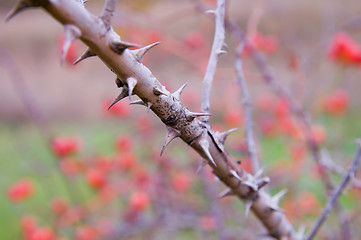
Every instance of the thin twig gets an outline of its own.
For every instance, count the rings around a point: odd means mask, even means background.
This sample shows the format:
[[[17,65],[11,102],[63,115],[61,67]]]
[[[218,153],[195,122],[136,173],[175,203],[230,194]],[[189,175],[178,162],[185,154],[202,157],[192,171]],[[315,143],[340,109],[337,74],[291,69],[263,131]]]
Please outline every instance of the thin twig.
[[[253,173],[256,173],[259,169],[259,160],[257,154],[256,146],[255,142],[252,127],[253,129],[252,112],[252,104],[250,95],[244,77],[242,66],[242,62],[240,56],[240,54],[244,46],[242,41],[237,48],[236,52],[235,65],[237,76],[238,83],[240,84],[243,96],[243,100],[242,101],[245,114],[245,135],[248,152],[252,163]]]
[[[323,209],[321,214],[318,220],[313,228],[306,238],[306,240],[310,240],[314,237],[321,226],[328,216],[334,206],[336,202],[336,201],[350,180],[355,174],[356,173],[361,155],[361,143],[359,139],[358,142],[359,147],[351,166],[348,170],[342,181],[338,187],[339,188],[335,189],[330,198],[324,209]]]
[[[218,61],[219,56],[225,51],[221,49],[224,47],[225,31],[225,25],[224,21],[225,17],[225,0],[217,0],[217,8],[214,12],[215,16],[215,27],[214,38],[213,42],[212,49],[209,59],[206,72],[203,81],[202,95],[202,99],[201,108],[202,112],[209,113],[210,107],[210,99],[212,83],[216,69]],[[209,123],[209,116],[203,116],[201,119],[202,122]]]

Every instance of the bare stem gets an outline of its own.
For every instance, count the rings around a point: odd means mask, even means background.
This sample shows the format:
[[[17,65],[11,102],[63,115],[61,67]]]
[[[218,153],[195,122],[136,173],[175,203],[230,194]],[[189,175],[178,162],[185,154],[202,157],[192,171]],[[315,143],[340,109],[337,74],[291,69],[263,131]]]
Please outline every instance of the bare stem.
[[[245,114],[245,134],[248,152],[252,163],[253,173],[256,173],[259,169],[259,160],[257,155],[257,151],[255,142],[252,127],[253,129],[252,112],[252,104],[251,99],[246,82],[245,81],[242,66],[242,62],[240,56],[240,54],[244,46],[242,41],[237,48],[236,53],[235,63],[235,67],[237,74],[237,80],[241,87],[242,92],[243,96],[243,100],[242,101]]]
[[[215,16],[215,27],[214,38],[213,42],[212,49],[209,59],[206,72],[203,80],[202,99],[201,108],[202,112],[209,113],[210,109],[210,103],[211,89],[213,80],[217,65],[219,56],[225,51],[221,49],[224,47],[225,31],[225,25],[224,21],[225,17],[225,0],[217,0],[217,9],[212,12]],[[209,116],[204,116],[200,119],[205,123],[209,122]]]
[[[346,174],[338,187],[333,192],[328,202],[322,211],[322,212],[314,227],[313,228],[306,238],[306,240],[311,240],[315,236],[317,232],[329,215],[334,206],[335,205],[338,198],[341,194],[350,180],[355,174],[357,170],[359,163],[361,155],[361,147],[360,140],[358,140],[358,143],[359,147],[351,166],[348,170]]]

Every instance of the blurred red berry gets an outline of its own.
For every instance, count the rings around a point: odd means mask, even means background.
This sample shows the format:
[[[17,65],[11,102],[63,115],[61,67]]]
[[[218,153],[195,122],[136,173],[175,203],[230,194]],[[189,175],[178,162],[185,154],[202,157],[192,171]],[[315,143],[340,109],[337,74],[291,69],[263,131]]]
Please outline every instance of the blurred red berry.
[[[33,194],[34,190],[33,182],[31,180],[27,179],[22,179],[11,185],[7,190],[7,195],[10,200],[14,202],[18,202],[28,198]]]
[[[137,191],[133,193],[132,193],[129,199],[128,205],[129,203],[129,208],[134,211],[141,211],[146,209],[150,204],[150,199],[149,194],[143,191]]]
[[[90,226],[82,226],[78,228],[77,227],[76,234],[76,240],[94,240],[98,238],[98,234],[95,228],[94,228]]]
[[[288,100],[284,99],[278,99],[276,103],[275,102],[274,110],[274,114],[279,118],[283,118],[288,117],[289,113],[289,104]]]
[[[207,230],[214,230],[216,227],[217,222],[215,217],[211,215],[204,215],[200,217],[199,222],[200,225],[202,229]]]
[[[257,103],[256,105],[259,110],[264,111],[269,111],[273,110],[275,106],[277,103],[275,99],[272,95],[268,94],[263,94],[257,99]]]
[[[71,66],[75,66],[74,65],[73,63],[77,60],[79,53],[78,55],[78,51],[77,42],[75,41],[71,43],[65,56],[64,62]],[[62,55],[63,47],[65,39],[65,35],[63,35],[60,37],[59,44],[59,54]]]
[[[59,215],[63,213],[67,210],[68,206],[68,205],[65,199],[60,197],[52,200],[51,205],[51,210],[57,215]]]
[[[326,135],[326,131],[324,127],[319,125],[315,125],[311,127],[311,140],[316,144],[321,144],[325,141]]]
[[[104,174],[101,170],[94,168],[90,168],[92,169],[87,170],[86,175],[86,180],[90,186],[97,189],[103,187],[106,182],[106,178]]]
[[[328,51],[328,56],[333,60],[340,63],[345,64],[360,64],[361,62],[361,50],[360,45],[357,44],[348,34],[344,32],[341,32],[336,34],[333,38],[331,45]]]
[[[187,173],[181,172],[179,172],[175,174],[172,179],[172,185],[173,189],[177,192],[184,192],[189,190],[191,185],[191,180],[192,182],[191,176]]]
[[[349,97],[348,92],[342,89],[338,89],[340,90],[337,90],[330,96],[325,99],[323,104],[323,108],[325,112],[331,114],[335,115],[339,115],[343,114],[347,110],[349,103]]]
[[[242,125],[244,117],[242,113],[238,111],[229,111],[225,114],[225,118],[224,121],[228,126],[235,127]]]
[[[121,154],[120,154],[117,160],[117,163],[120,169],[126,170],[130,170],[131,169],[137,165],[137,159],[136,155],[132,152],[127,151],[129,152],[125,152]]]
[[[36,229],[35,229],[31,236],[29,240],[54,240],[56,239],[55,235],[54,230],[48,227],[41,227]]]
[[[118,137],[116,140],[116,146],[118,150],[123,151],[130,151],[132,149],[133,143],[133,142],[130,136],[125,135]]]
[[[298,203],[299,209],[300,210],[302,214],[308,214],[315,215],[319,214],[320,209],[321,207],[319,202],[314,193],[307,191],[302,193],[301,194],[298,198],[299,199]]]
[[[204,37],[202,33],[198,31],[194,31],[190,32],[185,35],[183,40],[184,42],[188,47],[193,49],[197,48],[199,49],[203,47],[205,43]]]
[[[245,45],[243,52],[243,54],[247,55],[251,52],[252,48],[254,48],[267,54],[271,54],[275,53],[278,49],[278,41],[276,37],[272,36],[266,36],[257,31],[256,31],[249,36],[249,41],[248,45]]]
[[[140,115],[136,120],[136,127],[139,131],[140,133],[145,134],[149,134],[153,128],[152,121],[151,117],[150,117],[147,115]]]
[[[53,139],[51,144],[53,152],[58,156],[61,157],[67,156],[71,154],[77,153],[81,150],[82,146],[82,141],[79,137],[59,135]]]
[[[33,233],[37,228],[38,227],[36,218],[34,216],[30,215],[26,215],[22,217],[20,222],[21,226],[21,228],[23,235],[25,239],[30,239],[30,238]]]
[[[81,171],[82,167],[82,163],[77,161],[74,159],[67,157],[66,158],[62,158],[60,162],[60,168],[63,174],[70,176],[78,174]]]

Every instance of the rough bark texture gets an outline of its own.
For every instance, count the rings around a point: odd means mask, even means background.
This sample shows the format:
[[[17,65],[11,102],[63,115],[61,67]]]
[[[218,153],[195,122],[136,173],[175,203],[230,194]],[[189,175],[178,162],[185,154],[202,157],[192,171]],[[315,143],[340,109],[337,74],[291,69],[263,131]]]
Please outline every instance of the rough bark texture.
[[[151,71],[141,63],[142,53],[147,49],[128,50],[134,45],[120,41],[120,37],[115,33],[109,25],[109,19],[92,15],[84,8],[83,1],[75,0],[50,0],[46,1],[32,0],[22,0],[20,6],[40,6],[61,23],[65,26],[65,30],[70,29],[74,33],[70,33],[69,42],[76,36],[89,47],[87,51],[99,57],[117,76],[120,80],[119,85],[123,85],[123,91],[118,99],[134,94],[138,96],[160,119],[167,126],[168,134],[165,145],[174,137],[179,137],[206,159],[213,169],[216,176],[229,187],[229,193],[238,197],[244,201],[247,208],[254,213],[268,230],[269,235],[277,239],[300,239],[301,237],[294,231],[292,226],[278,207],[279,195],[272,197],[261,189],[270,180],[261,176],[261,172],[253,176],[245,172],[231,157],[224,148],[223,144],[227,134],[214,133],[209,125],[200,121],[196,117],[205,115],[191,112],[183,106],[179,99],[179,92],[171,94],[153,75]],[[17,13],[16,9],[12,13]]]

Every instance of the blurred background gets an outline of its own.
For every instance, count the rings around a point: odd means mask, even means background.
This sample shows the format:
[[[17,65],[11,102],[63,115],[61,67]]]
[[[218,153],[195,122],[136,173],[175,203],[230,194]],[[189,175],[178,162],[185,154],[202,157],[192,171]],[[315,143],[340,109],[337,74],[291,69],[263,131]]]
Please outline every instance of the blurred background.
[[[165,134],[165,126],[153,115],[140,105],[130,105],[126,98],[108,111],[109,104],[120,92],[115,83],[115,76],[96,56],[72,65],[86,48],[79,40],[73,43],[62,67],[60,61],[63,36],[63,27],[41,9],[25,11],[5,23],[6,16],[14,2],[1,0],[0,7],[0,56],[0,201],[0,239],[120,239],[167,239],[171,236],[176,239],[255,239],[263,233],[262,226],[252,215],[245,219],[243,205],[238,199],[227,198],[217,201],[217,194],[224,189],[207,167],[199,174],[195,174],[201,159],[181,141],[177,139],[169,145],[163,157],[158,157]],[[246,33],[254,47],[264,56],[277,82],[284,87],[305,110],[311,120],[314,140],[342,171],[348,166],[357,147],[353,140],[360,137],[360,104],[359,91],[361,87],[361,4],[358,0],[336,1],[228,0],[227,5],[227,17]],[[212,91],[211,107],[213,128],[220,131],[235,127],[240,129],[228,138],[227,148],[248,172],[252,169],[244,143],[244,118],[240,88],[236,81],[234,65],[235,54],[242,55],[243,69],[253,102],[255,134],[260,158],[266,175],[271,177],[271,183],[268,190],[274,193],[284,188],[289,190],[281,205],[289,218],[297,227],[301,225],[312,226],[327,198],[319,177],[319,171],[305,145],[301,126],[290,112],[287,100],[280,98],[265,83],[246,46],[241,54],[234,52],[239,42],[228,30],[226,37],[228,54],[221,56]],[[181,100],[191,111],[199,111],[202,81],[207,65],[213,38],[214,20],[202,10],[215,8],[216,0],[180,1],[152,0],[118,1],[112,27],[123,40],[143,45],[161,41],[160,45],[151,50],[144,59],[144,63],[171,93],[188,81]],[[346,212],[351,213],[352,229],[356,232],[360,226],[359,187],[353,185],[341,200]],[[329,227],[338,225],[337,216],[332,216],[319,239],[339,239]],[[84,6],[96,16],[101,12],[103,1],[89,0]],[[341,176],[334,174],[335,183],[339,182]],[[297,204],[295,199],[305,199]]]

